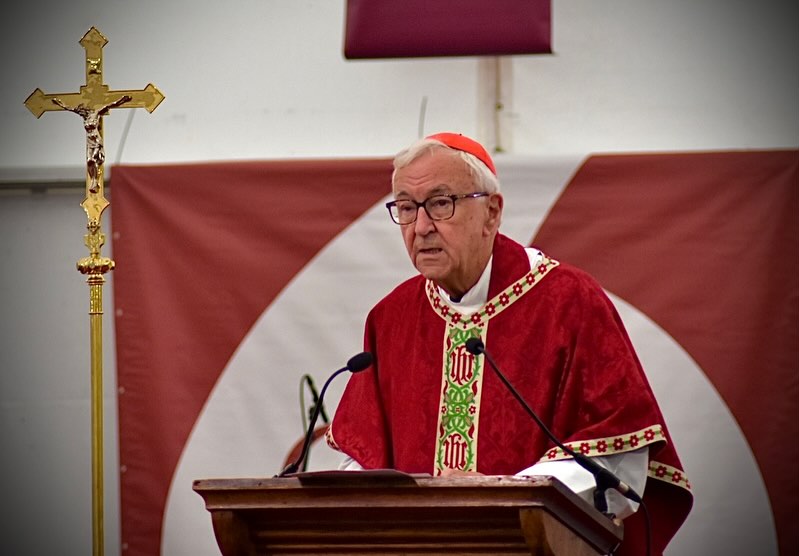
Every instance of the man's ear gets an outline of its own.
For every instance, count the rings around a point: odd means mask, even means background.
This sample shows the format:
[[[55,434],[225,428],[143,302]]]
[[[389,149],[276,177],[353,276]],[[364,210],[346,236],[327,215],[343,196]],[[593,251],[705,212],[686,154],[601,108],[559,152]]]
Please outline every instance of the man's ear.
[[[493,193],[488,199],[487,209],[488,211],[488,217],[486,223],[486,230],[489,234],[497,231],[501,222],[501,218],[504,205],[504,199],[500,193]]]

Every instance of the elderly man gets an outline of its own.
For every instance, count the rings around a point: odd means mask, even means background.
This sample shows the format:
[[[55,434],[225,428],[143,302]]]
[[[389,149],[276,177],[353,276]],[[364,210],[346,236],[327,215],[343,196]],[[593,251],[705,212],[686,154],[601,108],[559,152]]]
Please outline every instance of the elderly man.
[[[597,282],[580,270],[550,258],[537,249],[525,248],[498,232],[504,205],[493,161],[482,145],[460,134],[440,133],[417,142],[394,157],[393,201],[386,203],[392,220],[399,225],[408,254],[420,274],[399,285],[372,309],[366,322],[365,349],[376,357],[372,371],[351,376],[328,434],[328,442],[349,457],[346,469],[392,468],[415,474],[553,475],[590,502],[595,484],[594,477],[550,441],[494,374],[486,369],[483,356],[472,356],[465,348],[466,339],[479,337],[512,384],[559,440],[603,465],[642,496],[652,518],[653,554],[660,554],[689,512],[693,500],[660,410],[616,310]],[[614,491],[607,491],[608,511],[625,520],[625,537],[620,554],[644,554],[646,536],[638,505]]]

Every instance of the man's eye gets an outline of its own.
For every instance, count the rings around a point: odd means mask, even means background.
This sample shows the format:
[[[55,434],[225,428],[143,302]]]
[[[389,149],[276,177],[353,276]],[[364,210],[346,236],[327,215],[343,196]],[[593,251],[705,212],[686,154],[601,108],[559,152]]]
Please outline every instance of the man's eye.
[[[415,212],[416,208],[415,204],[407,202],[400,202],[402,203],[397,203],[396,208],[399,213],[410,213]]]
[[[428,205],[431,210],[439,210],[448,207],[450,199],[446,197],[439,197],[437,198],[432,198],[428,201]]]

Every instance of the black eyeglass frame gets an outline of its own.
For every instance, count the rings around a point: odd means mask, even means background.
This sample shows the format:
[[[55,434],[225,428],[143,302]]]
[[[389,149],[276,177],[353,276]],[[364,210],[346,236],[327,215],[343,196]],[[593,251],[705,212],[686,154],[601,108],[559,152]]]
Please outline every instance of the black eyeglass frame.
[[[472,192],[474,193],[445,195],[440,194],[431,196],[420,203],[412,199],[399,199],[388,202],[385,205],[390,215],[391,219],[395,224],[402,225],[407,225],[416,222],[418,215],[418,208],[423,208],[428,217],[433,221],[442,221],[450,219],[454,216],[456,201],[461,199],[470,198],[477,198],[490,196],[491,192]],[[448,217],[441,218],[434,218],[430,213],[427,207],[427,203],[436,198],[449,198],[452,202],[452,210]],[[416,205],[416,209],[414,219],[408,222],[399,222],[395,217],[391,209],[396,207],[398,202],[408,202]]]

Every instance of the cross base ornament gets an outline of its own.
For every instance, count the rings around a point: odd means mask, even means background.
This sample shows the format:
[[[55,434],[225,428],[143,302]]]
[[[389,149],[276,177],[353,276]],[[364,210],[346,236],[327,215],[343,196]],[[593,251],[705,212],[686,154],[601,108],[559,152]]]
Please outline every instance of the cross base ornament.
[[[102,213],[110,204],[104,195],[104,174],[103,117],[115,108],[144,108],[152,113],[165,97],[152,83],[141,90],[111,90],[103,81],[103,66],[102,49],[109,41],[93,26],[79,42],[85,50],[85,71],[86,81],[76,93],[46,94],[37,87],[25,101],[25,106],[38,118],[47,111],[66,111],[75,113],[82,118],[86,137],[86,196],[81,205],[86,213],[88,221],[84,242],[89,250],[89,256],[80,259],[76,265],[79,272],[87,276],[90,293],[89,298],[91,365],[92,475],[92,524],[93,556],[102,556],[104,540],[103,521],[103,447],[102,328],[103,300],[102,287],[105,281],[104,274],[114,269],[114,261],[101,255],[101,249],[105,242],[105,236],[101,228]]]

